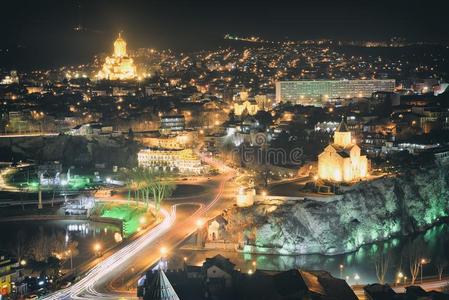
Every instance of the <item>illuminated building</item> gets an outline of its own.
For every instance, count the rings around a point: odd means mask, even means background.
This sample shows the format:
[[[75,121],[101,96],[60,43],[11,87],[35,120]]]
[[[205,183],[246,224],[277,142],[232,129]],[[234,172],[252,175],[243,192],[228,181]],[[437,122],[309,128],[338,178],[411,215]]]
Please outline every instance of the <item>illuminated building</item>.
[[[249,96],[248,92],[244,91],[241,91],[238,96],[239,97],[234,97],[234,102],[233,106],[234,110],[234,114],[237,116],[241,116],[242,114],[253,115],[257,114],[258,111],[263,110],[267,111],[271,109],[273,105],[273,101],[266,95],[256,95],[254,98]]]
[[[191,131],[183,131],[179,132],[175,135],[147,136],[140,137],[134,138],[139,140],[139,142],[148,147],[152,148],[175,149],[184,149],[189,147],[193,147],[194,143],[198,140],[198,136],[197,132]]]
[[[169,134],[173,132],[183,131],[185,128],[185,119],[184,115],[171,115],[169,116],[162,116],[160,119],[160,132],[163,134]]]
[[[258,105],[255,101],[245,100],[247,101],[239,102],[235,102],[234,105],[234,114],[237,116],[239,116],[243,114],[255,115],[258,111],[259,109]]]
[[[234,97],[234,106],[233,104],[234,111],[234,115],[239,116],[243,114],[255,115],[256,114],[258,110],[258,106],[256,102],[252,99],[249,98],[249,94],[244,88],[243,90],[239,92],[237,96]]]
[[[114,44],[114,52],[112,57],[107,56],[102,68],[97,75],[98,79],[119,80],[124,80],[133,79],[137,76],[136,72],[136,68],[132,58],[128,57],[126,49],[127,45],[125,41],[121,36],[120,33],[118,37]]]
[[[386,79],[384,80],[311,80],[289,81],[282,81],[276,82],[276,102],[287,102],[289,101],[295,104],[301,104],[325,102],[332,99],[343,98],[353,98],[370,97],[375,92],[383,91],[386,92],[393,92],[395,88],[395,79]]]
[[[4,77],[0,82],[0,84],[4,85],[17,84],[19,83],[19,78],[17,74],[17,71],[12,71],[11,70],[10,75]]]
[[[318,157],[318,175],[320,179],[338,182],[349,182],[365,178],[368,174],[368,160],[366,156],[361,154],[361,148],[352,140],[351,133],[347,128],[346,124],[343,120],[337,128],[334,134],[334,143],[327,146],[324,150]]]
[[[13,280],[15,280],[18,274],[17,269],[17,263],[14,263],[11,259],[4,257],[6,256],[1,256],[0,259],[0,299],[2,299],[2,296],[6,296],[11,293],[12,289]]]
[[[140,167],[155,169],[155,170],[172,171],[177,171],[184,174],[199,174],[204,173],[205,167],[201,164],[201,160],[195,155],[191,149],[178,150],[172,149],[171,150],[165,149],[145,149],[138,152],[138,163]]]

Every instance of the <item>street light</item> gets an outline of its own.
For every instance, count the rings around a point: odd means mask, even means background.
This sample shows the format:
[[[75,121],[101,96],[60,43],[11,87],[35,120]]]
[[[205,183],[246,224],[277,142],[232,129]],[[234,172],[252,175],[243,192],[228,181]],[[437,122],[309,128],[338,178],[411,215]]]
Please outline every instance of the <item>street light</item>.
[[[339,265],[340,273],[340,278],[343,278],[343,273],[344,265],[342,264]]]
[[[95,243],[94,248],[94,250],[98,252],[99,251],[101,250],[101,244],[99,243]]]
[[[94,244],[94,249],[96,256],[100,256],[100,252],[102,248],[101,244],[97,242],[97,243]]]
[[[356,273],[354,277],[354,279],[356,283],[357,285],[359,280],[360,280],[360,276]]]
[[[429,263],[431,261],[425,258],[422,258],[420,261],[421,270],[420,279],[422,285],[423,281],[423,267],[424,265]]]
[[[397,277],[396,284],[400,284],[402,280],[402,279],[404,276],[402,272],[400,270],[399,273],[398,272]]]
[[[197,229],[198,228],[202,228],[204,224],[204,220],[202,219],[198,219],[196,222]]]
[[[196,234],[196,242],[198,247],[202,246],[203,241],[202,234],[202,228],[204,225],[204,220],[200,218],[196,220],[196,225],[197,229]]]
[[[27,263],[28,262],[24,259],[23,258],[20,262],[21,267],[22,266],[25,266]]]
[[[164,246],[163,245],[160,249],[161,257],[165,257],[168,251],[166,247]]]

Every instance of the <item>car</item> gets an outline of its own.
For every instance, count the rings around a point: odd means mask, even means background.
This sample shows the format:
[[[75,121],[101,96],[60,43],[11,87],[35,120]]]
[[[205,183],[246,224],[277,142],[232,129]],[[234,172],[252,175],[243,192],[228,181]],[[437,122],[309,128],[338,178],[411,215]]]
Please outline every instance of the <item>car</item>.
[[[37,300],[39,297],[38,296],[33,294],[34,295],[30,295],[25,298],[25,300]]]

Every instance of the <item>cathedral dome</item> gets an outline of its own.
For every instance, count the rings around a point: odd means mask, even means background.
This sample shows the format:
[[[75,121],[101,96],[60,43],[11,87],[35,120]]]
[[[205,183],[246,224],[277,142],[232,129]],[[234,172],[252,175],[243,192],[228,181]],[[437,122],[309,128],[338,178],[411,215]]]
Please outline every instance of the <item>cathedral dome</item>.
[[[126,50],[127,45],[124,39],[122,38],[120,32],[119,35],[117,39],[115,40],[114,45],[114,56],[119,57],[123,57],[127,55]]]

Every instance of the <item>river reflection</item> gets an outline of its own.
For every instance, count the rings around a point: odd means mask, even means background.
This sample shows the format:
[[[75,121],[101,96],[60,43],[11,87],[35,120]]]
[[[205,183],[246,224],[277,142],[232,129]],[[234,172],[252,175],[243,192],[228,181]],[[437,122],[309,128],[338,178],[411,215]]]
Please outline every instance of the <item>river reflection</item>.
[[[55,239],[60,239],[59,248],[69,245],[76,241],[76,255],[73,259],[73,265],[75,266],[94,256],[95,252],[91,249],[95,243],[100,243],[104,249],[111,247],[121,240],[121,236],[119,228],[114,225],[86,221],[66,220],[36,221],[12,222],[6,222],[1,224],[2,230],[0,241],[0,249],[13,254],[13,256],[19,247],[23,248],[23,255],[27,257],[27,252],[35,245],[37,239],[42,239],[48,241]]]
[[[410,256],[418,256],[431,261],[423,267],[423,276],[435,276],[437,272],[436,264],[449,262],[449,224],[440,224],[417,236],[401,238],[394,238],[387,241],[363,246],[357,251],[348,254],[332,256],[327,256],[315,254],[294,256],[278,255],[259,255],[240,253],[213,251],[198,252],[183,250],[177,255],[173,256],[172,267],[176,268],[183,257],[187,257],[192,264],[201,264],[204,259],[215,255],[219,253],[231,259],[243,272],[254,268],[254,261],[258,269],[273,270],[286,270],[294,268],[301,268],[313,270],[327,270],[337,277],[347,279],[350,284],[361,283],[372,283],[377,281],[375,262],[379,260],[379,255],[383,254],[383,259],[388,258],[388,269],[386,273],[386,281],[392,283],[397,280],[397,275],[400,271],[410,280],[410,273],[409,268]],[[444,274],[449,273],[446,268]]]

